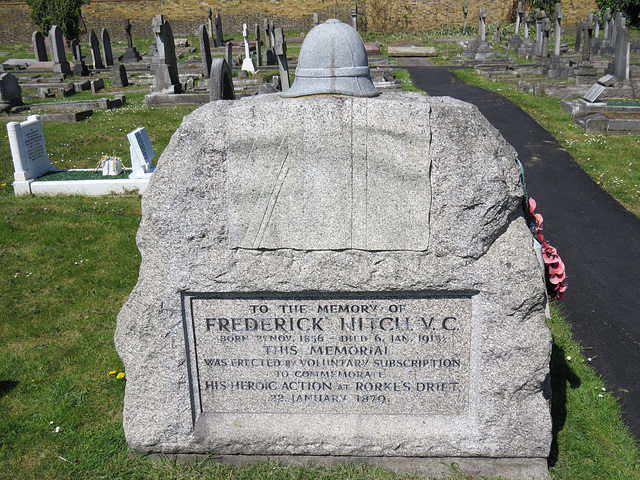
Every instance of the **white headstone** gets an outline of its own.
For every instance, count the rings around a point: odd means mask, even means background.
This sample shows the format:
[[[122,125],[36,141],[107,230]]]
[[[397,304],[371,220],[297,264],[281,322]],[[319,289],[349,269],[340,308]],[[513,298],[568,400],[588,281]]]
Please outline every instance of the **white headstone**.
[[[154,171],[154,167],[151,162],[155,156],[149,137],[144,127],[140,127],[127,134],[130,145],[130,150],[133,172],[128,178],[144,178],[149,176]]]
[[[587,102],[592,103],[596,102],[599,97],[605,89],[606,87],[605,86],[598,83],[597,83],[593,85],[583,97]]]
[[[11,122],[7,123],[7,130],[14,167],[14,190],[16,182],[26,182],[44,174],[48,171],[55,170],[52,166],[47,153],[42,125],[39,115],[30,115],[25,122]]]

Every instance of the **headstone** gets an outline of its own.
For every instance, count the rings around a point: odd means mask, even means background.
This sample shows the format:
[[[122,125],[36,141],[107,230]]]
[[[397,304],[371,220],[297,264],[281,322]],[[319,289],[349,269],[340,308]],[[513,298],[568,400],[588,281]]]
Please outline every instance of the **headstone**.
[[[476,59],[482,59],[486,58],[492,54],[491,49],[489,44],[486,38],[486,10],[484,6],[480,6],[479,9],[478,19],[479,31],[479,38],[476,49],[475,56]]]
[[[357,19],[358,15],[357,5],[357,1],[353,1],[353,7],[351,11],[352,28],[353,27],[357,32],[358,30],[358,23]]]
[[[613,69],[616,79],[622,82],[628,82],[630,73],[630,40],[628,31],[626,27],[623,26],[618,29],[616,37],[616,41],[614,50]]]
[[[317,13],[315,11],[313,14],[313,21],[314,27],[320,24],[319,19],[319,18]]]
[[[462,4],[463,14],[463,27],[462,31],[463,35],[466,35],[467,33],[468,12],[468,8],[466,4]]]
[[[578,24],[576,35],[575,45],[574,49],[575,53],[579,53],[581,49],[582,39],[583,34],[584,30],[584,21],[581,19]]]
[[[81,46],[78,40],[72,40],[71,45],[74,60],[73,73],[76,76],[86,76],[90,75],[89,69],[84,61],[84,58],[82,54]]]
[[[111,41],[110,36],[106,28],[103,28],[101,32],[102,48],[105,66],[108,67],[114,65]]]
[[[211,58],[211,50],[209,40],[209,34],[205,25],[199,25],[199,37],[200,51],[202,66],[203,74],[205,78],[210,78]]]
[[[595,26],[594,15],[591,13],[587,15],[587,18],[583,25],[584,27],[584,34],[582,52],[582,62],[589,62],[591,54],[591,43],[593,34],[593,30]]]
[[[94,69],[101,69],[105,68],[102,58],[100,50],[100,44],[97,36],[94,30],[91,29],[89,41],[91,53],[92,54],[93,66]]]
[[[37,62],[47,62],[48,60],[46,48],[45,41],[43,34],[39,31],[34,31],[32,34],[32,45],[35,58]]]
[[[156,66],[152,93],[181,93],[182,89],[179,79],[177,68],[177,63],[173,33],[169,22],[165,21],[163,15],[156,15],[152,24],[157,46],[157,54],[152,61]]]
[[[22,122],[7,122],[7,130],[14,168],[14,190],[16,194],[20,193],[21,182],[27,182],[40,176],[49,171],[55,170],[52,166],[48,157],[42,125],[39,115],[29,115],[26,121]]]
[[[289,72],[287,58],[287,47],[284,36],[283,30],[280,28],[276,28],[274,34],[275,39],[274,46],[274,52],[277,58],[278,63],[281,87],[281,91],[284,92],[290,88]]]
[[[549,18],[545,17],[542,22],[542,33],[541,37],[542,41],[538,49],[538,56],[544,64],[549,56],[548,48],[549,44],[549,39],[551,28],[551,22]]]
[[[218,47],[222,46],[224,41],[222,23],[220,12],[217,12],[215,16],[215,29],[216,39],[215,46]]]
[[[542,47],[543,35],[543,30],[542,25],[543,21],[547,16],[544,10],[536,9],[535,21],[536,23],[536,42],[534,48],[534,54],[540,57],[540,52]]]
[[[133,172],[129,176],[129,178],[146,178],[153,172],[155,168],[152,164],[152,160],[156,157],[145,127],[139,127],[127,134],[130,145],[130,152]]]
[[[501,33],[500,28],[500,24],[498,21],[496,24],[496,29],[494,37],[494,41],[496,45],[499,45],[502,41]]]
[[[128,86],[129,84],[126,68],[124,64],[119,64],[111,67],[110,73],[111,77],[112,87],[117,88],[123,88]]]
[[[593,85],[583,97],[587,102],[592,103],[596,102],[599,97],[605,89],[606,87],[598,83],[597,83]]]
[[[264,19],[265,44],[265,48],[266,66],[272,66],[277,65],[277,59],[274,50],[274,45],[273,41],[274,39],[272,30],[273,26],[273,22],[270,22],[266,19]]]
[[[245,55],[243,60],[241,69],[252,74],[256,73],[256,69],[255,64],[250,54],[249,40],[247,23],[243,23],[243,31],[244,47]]]
[[[22,91],[17,78],[10,73],[0,73],[0,111],[6,112],[10,111],[12,107],[23,105],[22,95]]]
[[[216,47],[215,34],[213,16],[213,12],[211,7],[208,8],[207,25],[207,31],[210,35],[209,40],[209,45],[215,47]],[[207,67],[207,71],[209,68],[211,67]]]
[[[561,54],[560,50],[561,46],[562,26],[562,17],[563,19],[562,4],[560,3],[556,3],[556,7],[554,16],[555,20],[555,25],[554,36],[555,38],[554,53],[555,56],[559,56]]]
[[[523,218],[523,192],[515,152],[475,107],[451,98],[400,93],[371,98],[324,96],[288,99],[273,95],[251,96],[235,102],[211,102],[190,114],[165,150],[143,198],[143,216],[137,237],[142,259],[139,280],[119,315],[114,342],[128,372],[123,419],[129,449],[165,455],[213,451],[227,462],[270,459],[294,462],[368,461],[379,466],[431,474],[448,474],[453,463],[461,473],[514,478],[548,478],[547,461],[552,440],[548,379],[552,339],[545,321],[545,285],[532,236]]]
[[[224,58],[215,58],[212,60],[211,73],[209,84],[210,96],[210,101],[223,100],[235,100],[235,94],[231,71],[228,64]]]
[[[508,46],[516,51],[517,54],[522,44],[522,40],[519,34],[522,23],[523,15],[523,11],[522,2],[520,1],[517,6],[516,11],[516,22],[515,26],[514,35],[510,38],[508,42]]]
[[[93,95],[95,95],[101,90],[105,87],[103,78],[99,78],[91,81],[91,90]]]
[[[263,62],[262,61],[261,42],[261,38],[260,29],[258,24],[255,24],[255,31],[256,53],[256,58],[257,64],[258,66],[262,66]]]
[[[125,22],[125,29],[127,41],[128,46],[126,48],[122,58],[122,63],[135,63],[140,61],[141,57],[135,46],[133,46],[132,34],[131,33],[132,27],[128,18]]]
[[[600,29],[600,24],[602,20],[602,16],[600,12],[601,11],[597,11],[595,17],[595,24],[594,39],[599,39]]]
[[[226,47],[225,58],[230,69],[233,65],[233,47],[232,42],[227,42]]]
[[[53,68],[53,72],[61,74],[64,76],[70,75],[71,71],[70,65],[66,58],[66,55],[64,47],[63,36],[61,28],[53,24],[49,32],[49,35],[52,61],[54,62]]]
[[[515,35],[519,35],[520,28],[522,23],[523,9],[522,1],[519,1],[517,5],[516,12],[516,14]]]

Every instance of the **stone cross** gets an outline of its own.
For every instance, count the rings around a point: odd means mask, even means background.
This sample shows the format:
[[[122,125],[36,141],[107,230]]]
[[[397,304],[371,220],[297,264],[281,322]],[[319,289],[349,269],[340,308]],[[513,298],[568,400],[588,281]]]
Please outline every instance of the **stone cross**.
[[[620,29],[625,27],[626,23],[626,19],[622,13],[619,11],[614,20],[612,25],[613,27],[611,33],[611,42],[614,47],[616,45],[617,35]]]
[[[591,47],[593,32],[595,26],[595,22],[593,13],[587,14],[587,18],[584,24],[585,32],[583,41],[582,60],[585,62],[589,62],[591,53]]]
[[[209,44],[217,47],[215,39],[214,26],[212,8],[210,7],[208,8],[207,27],[207,31],[210,35]],[[205,69],[208,71],[210,70],[210,65]]]
[[[51,58],[54,63],[53,68],[53,72],[65,75],[69,74],[71,70],[69,63],[66,58],[62,31],[60,27],[53,25],[49,31],[49,35],[51,50]]]
[[[32,43],[35,59],[35,60],[39,62],[44,61],[44,62],[48,61],[47,53],[43,34],[39,31],[34,31],[32,35]]]
[[[555,20],[555,30],[554,34],[555,38],[554,53],[555,57],[560,55],[561,41],[561,33],[562,29],[561,24],[561,19],[563,18],[562,5],[561,3],[557,3],[555,12],[554,16]]]
[[[158,14],[152,21],[152,26],[156,42],[157,53],[152,60],[152,68],[155,63],[155,71],[154,84],[152,88],[152,93],[180,93],[182,90],[179,80],[173,33],[169,22],[165,21],[163,15]]]
[[[549,38],[550,33],[552,25],[551,20],[547,17],[545,17],[542,22],[542,42],[538,54],[542,59],[548,58]]]
[[[210,38],[209,33],[206,26],[203,24],[199,26],[199,39],[202,68],[203,74],[205,78],[210,78],[211,59]]]
[[[127,40],[128,48],[133,48],[132,33],[131,34],[132,27],[129,19],[126,19],[125,24],[125,29]]]
[[[133,44],[131,32],[132,27],[130,22],[128,18],[125,22],[125,29],[127,40],[128,45],[122,58],[122,63],[134,63],[140,61],[141,59],[140,55],[137,51]]]
[[[595,16],[595,21],[596,21],[594,34],[594,38],[597,39],[599,38],[600,30],[600,24],[602,20],[602,16],[600,12],[601,11],[598,11]]]
[[[524,25],[524,29],[523,38],[528,40],[529,36],[530,16],[530,11],[526,10],[524,13],[523,19]]]
[[[224,41],[222,23],[220,12],[217,12],[214,19],[215,25],[215,33],[216,37],[215,42],[215,46],[218,47],[222,46]]]
[[[485,6],[480,6],[479,9],[479,14],[478,18],[479,22],[479,32],[480,40],[482,41],[486,41],[486,15],[487,17]]]
[[[523,11],[522,1],[519,1],[517,5],[516,12],[516,14],[515,35],[518,35],[522,21]]]
[[[604,21],[604,26],[603,41],[610,41],[611,39],[611,18],[612,20],[611,8],[607,8],[605,12]]]
[[[75,76],[88,76],[89,72],[82,55],[81,46],[78,40],[72,40],[71,45],[75,66],[74,64],[73,71]]]
[[[284,37],[283,30],[280,28],[276,28],[274,34],[275,39],[274,46],[275,54],[276,54],[278,62],[281,85],[281,92],[287,91],[290,87],[289,75],[287,59],[286,55],[287,49],[286,43]]]
[[[463,4],[462,6],[464,23],[463,26],[463,30],[462,28],[463,35],[467,33],[468,8],[466,4]]]
[[[102,44],[102,51],[103,53],[105,66],[110,66],[114,65],[110,36],[106,28],[103,28],[101,32]]]
[[[104,65],[102,59],[100,50],[100,46],[98,38],[94,30],[91,28],[89,43],[93,61],[93,69],[103,69]]]
[[[543,19],[547,16],[544,10],[536,9],[535,22],[536,20],[536,35],[535,54],[540,56],[540,50],[542,46],[542,36],[543,38],[542,25]]]
[[[498,45],[500,44],[502,40],[500,28],[500,24],[498,21],[496,24],[496,29],[494,37],[494,42]]]
[[[261,35],[260,28],[258,24],[255,24],[255,30],[256,52],[256,57],[258,66],[262,66],[263,64],[261,45]]]
[[[248,27],[245,22],[243,25],[243,33],[244,43],[245,57],[242,63],[241,69],[248,72],[252,73],[256,73],[255,65],[251,56],[250,55],[249,36],[248,31]]]

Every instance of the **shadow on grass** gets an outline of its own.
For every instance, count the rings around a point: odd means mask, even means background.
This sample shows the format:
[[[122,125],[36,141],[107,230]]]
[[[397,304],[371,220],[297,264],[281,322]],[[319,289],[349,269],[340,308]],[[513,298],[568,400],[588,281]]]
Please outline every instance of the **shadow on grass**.
[[[5,381],[0,381],[0,397],[3,397],[9,394],[12,390],[18,386],[19,382],[15,381],[7,380]]]
[[[566,408],[567,402],[567,385],[573,389],[580,387],[581,381],[579,377],[573,372],[566,359],[566,355],[564,349],[560,348],[554,341],[551,358],[550,367],[552,395],[551,410],[553,424],[552,429],[553,436],[550,454],[548,461],[548,466],[553,467],[557,462],[559,453],[558,440],[558,433],[564,428],[567,412]]]

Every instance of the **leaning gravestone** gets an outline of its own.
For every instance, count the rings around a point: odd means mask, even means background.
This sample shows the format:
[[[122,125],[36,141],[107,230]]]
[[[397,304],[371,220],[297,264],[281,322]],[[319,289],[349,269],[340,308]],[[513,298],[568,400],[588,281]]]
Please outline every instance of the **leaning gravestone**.
[[[91,29],[89,41],[90,49],[92,57],[93,63],[93,69],[103,69],[104,65],[101,54],[100,50],[100,46],[98,38],[94,30]]]
[[[45,42],[43,34],[39,31],[34,31],[32,35],[32,46],[36,61],[41,62],[47,62],[48,60],[46,49]]]
[[[209,38],[209,34],[205,25],[199,25],[199,38],[200,52],[202,64],[203,76],[208,79],[210,75],[211,61],[211,51]]]
[[[120,88],[127,87],[129,84],[128,78],[125,65],[121,64],[111,66],[110,72],[112,87],[116,88]]]
[[[133,179],[140,178],[148,178],[155,168],[152,164],[152,160],[156,157],[145,127],[139,127],[127,134],[130,145],[130,151],[132,167],[132,173],[128,176]]]
[[[115,341],[127,373],[123,427],[131,450],[177,456],[216,452],[211,458],[235,463],[267,459],[316,463],[359,460],[390,468],[443,475],[454,462],[461,471],[519,478],[545,478],[552,436],[547,385],[552,340],[545,320],[545,285],[536,245],[523,214],[523,189],[515,152],[474,106],[449,98],[428,97],[413,93],[375,94],[361,39],[359,55],[350,55],[354,39],[325,49],[344,60],[296,78],[288,99],[275,94],[209,103],[186,117],[161,157],[142,200],[142,219],[137,239],[142,258],[138,283],[119,315]],[[298,97],[297,82],[330,87],[320,95]],[[355,94],[367,82],[366,96],[334,95],[333,85],[349,86]],[[331,76],[342,68],[351,76]]]

